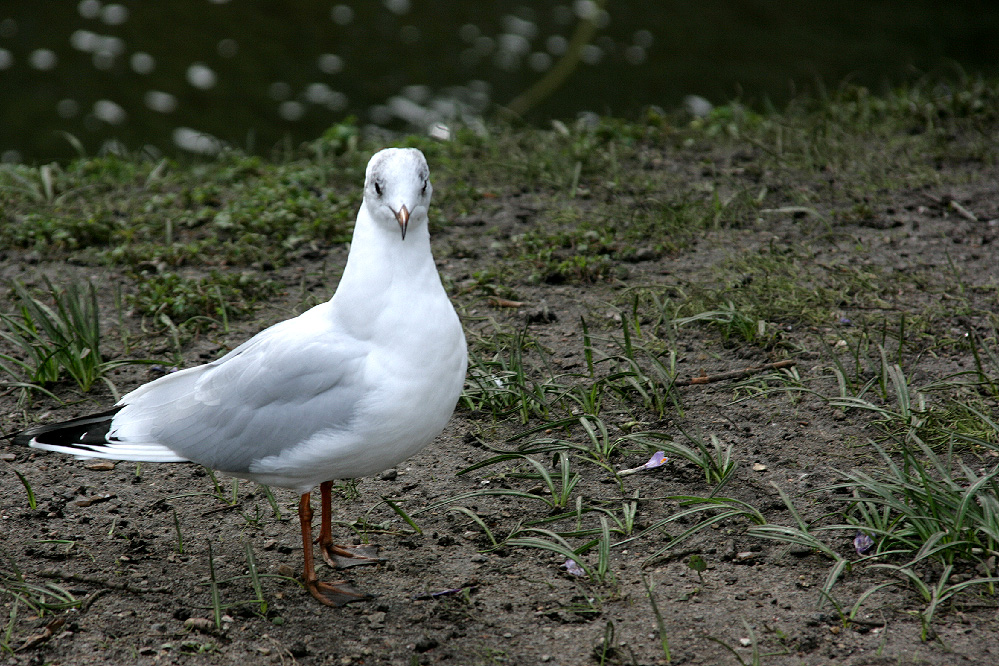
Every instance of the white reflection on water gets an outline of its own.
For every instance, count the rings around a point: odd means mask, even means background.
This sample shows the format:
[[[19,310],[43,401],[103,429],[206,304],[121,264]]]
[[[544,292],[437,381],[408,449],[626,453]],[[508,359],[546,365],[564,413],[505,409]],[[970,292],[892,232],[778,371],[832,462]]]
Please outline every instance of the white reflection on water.
[[[121,106],[110,100],[102,99],[95,102],[93,108],[93,115],[98,119],[111,125],[121,125],[127,118],[127,113]]]
[[[98,17],[101,12],[101,2],[98,0],[82,0],[78,5],[78,11],[82,18],[93,19]]]
[[[162,113],[169,113],[174,111],[177,107],[177,100],[175,96],[167,92],[151,90],[145,93],[144,100],[146,106],[152,110]]]
[[[172,131],[172,138],[175,145],[184,150],[195,153],[205,155],[215,155],[221,152],[224,144],[215,137],[209,134],[187,127],[178,127]]]
[[[343,59],[335,54],[326,53],[319,56],[317,60],[317,65],[321,71],[327,74],[335,74],[341,72],[344,66]]]
[[[203,63],[194,63],[188,67],[186,74],[187,81],[193,86],[200,89],[205,90],[213,88],[217,83],[217,75],[213,70]]]
[[[646,58],[646,50],[641,46],[637,45],[633,45],[626,48],[624,54],[626,61],[630,64],[635,65],[639,65],[645,62]]]
[[[408,13],[411,8],[410,0],[383,0],[383,3],[388,10],[395,14],[400,15]]]
[[[155,59],[149,54],[145,52],[136,52],[131,56],[130,63],[131,67],[136,73],[143,74],[149,74],[155,69],[156,63]]]
[[[129,12],[127,8],[120,4],[108,4],[102,9],[100,15],[101,21],[106,24],[114,26],[123,24],[128,20]]]
[[[34,68],[41,71],[47,71],[52,69],[56,66],[58,59],[54,51],[44,48],[40,48],[31,52],[28,57],[29,64]]]
[[[335,88],[356,90],[357,71],[367,65],[355,44],[359,35],[369,40],[374,20],[400,53],[434,53],[431,43],[418,50],[399,47],[438,39],[420,15],[424,8],[410,0],[383,0],[375,5],[376,17],[364,6],[340,0],[340,4],[324,3],[331,21],[323,31],[337,37],[299,63],[308,80],[285,74],[294,83],[273,80],[283,75],[278,72],[255,83],[257,89],[246,92],[262,97],[269,110],[259,122],[272,124],[276,118],[305,125],[321,119],[336,122],[345,110],[380,124],[398,128],[401,120],[415,130],[428,131],[435,127],[452,127],[452,122],[471,124],[495,102],[491,90],[480,81],[425,84],[427,80],[406,72],[384,78],[388,88],[379,81],[375,98],[364,99],[364,89],[349,97]],[[186,122],[182,117],[189,91],[182,81],[161,78],[172,68],[163,65],[175,55],[159,51],[156,41],[148,45],[128,30],[144,22],[141,5],[122,0],[81,0],[66,7],[82,16],[58,38],[89,57],[96,69],[121,74],[122,63],[141,76],[154,73],[146,85],[131,89],[116,102],[100,98],[99,85],[88,94],[68,86],[54,92],[48,103],[53,119],[70,120],[88,132],[106,134],[109,126],[137,122],[144,113],[177,114],[175,124]],[[521,72],[517,77],[532,82],[566,55],[573,26],[584,16],[605,26],[610,17],[592,0],[562,0],[540,9],[521,3],[487,17],[474,14],[476,23],[456,21],[448,30],[466,77]],[[187,84],[204,92],[204,102],[216,102],[226,86],[243,86],[239,69],[219,64],[219,59],[256,58],[256,43],[225,37],[227,30],[202,44],[203,61],[190,62],[198,56],[179,61]],[[612,63],[646,64],[654,39],[651,31],[632,28],[618,42],[603,34],[584,47],[580,57],[585,64]],[[62,42],[59,49],[38,48],[21,56],[0,47],[0,71],[15,67],[60,71],[80,61]],[[203,148],[205,134],[189,127],[171,136],[178,148],[206,154],[217,152],[218,140],[213,136],[208,143],[216,148]],[[21,19],[0,18],[0,41],[20,35]],[[121,33],[110,27],[129,23]],[[206,0],[219,6],[228,0]],[[95,80],[106,81],[108,75],[101,73]],[[132,52],[137,47],[150,49]]]
[[[76,30],[70,36],[69,41],[71,46],[75,49],[85,52],[92,52],[97,50],[99,43],[99,36],[94,32],[87,30]]]
[[[546,48],[551,55],[559,57],[565,54],[568,48],[568,41],[563,35],[552,35],[546,39]]]
[[[305,106],[299,102],[293,100],[289,100],[281,103],[278,108],[279,115],[285,120],[293,122],[301,119],[305,113]]]
[[[334,23],[342,26],[349,25],[353,20],[354,16],[354,12],[352,8],[346,5],[337,5],[331,8],[331,18]]]

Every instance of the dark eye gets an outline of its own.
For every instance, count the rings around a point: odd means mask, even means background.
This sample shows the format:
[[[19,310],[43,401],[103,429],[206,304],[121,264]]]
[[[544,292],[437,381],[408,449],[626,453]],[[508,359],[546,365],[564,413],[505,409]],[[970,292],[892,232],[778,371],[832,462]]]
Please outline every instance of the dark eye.
[[[375,181],[374,184],[374,188],[377,195],[380,196],[382,195],[382,189],[381,185],[379,181]]]
[[[427,185],[428,185],[427,181],[424,181],[421,190],[421,196],[422,196],[426,195],[427,189]]]

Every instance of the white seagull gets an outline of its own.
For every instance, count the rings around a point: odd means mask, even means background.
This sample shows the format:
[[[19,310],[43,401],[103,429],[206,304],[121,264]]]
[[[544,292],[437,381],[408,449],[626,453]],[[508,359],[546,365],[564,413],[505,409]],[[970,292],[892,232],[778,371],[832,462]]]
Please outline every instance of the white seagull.
[[[432,193],[427,162],[419,149],[385,149],[374,155],[367,166],[364,193],[343,275],[332,299],[263,331],[214,362],[163,376],[128,393],[109,411],[56,424],[35,426],[17,435],[14,442],[82,457],[155,462],[194,462],[231,475],[298,491],[306,586],[317,600],[332,607],[367,597],[344,583],[319,582],[313,564],[310,492],[319,484],[322,508],[318,548],[331,566],[378,562],[367,549],[335,546],[331,534],[331,481],[374,475],[395,465],[427,446],[446,426],[463,387],[468,355],[462,327],[443,287],[431,252],[427,213]]]

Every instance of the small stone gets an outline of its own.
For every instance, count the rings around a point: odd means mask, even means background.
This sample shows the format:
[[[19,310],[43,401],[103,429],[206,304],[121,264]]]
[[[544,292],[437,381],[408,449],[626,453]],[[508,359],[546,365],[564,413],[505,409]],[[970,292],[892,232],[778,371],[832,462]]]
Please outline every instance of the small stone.
[[[100,461],[91,463],[85,465],[86,469],[97,471],[110,471],[115,469],[116,463],[109,461]]]
[[[198,617],[190,617],[184,621],[184,627],[190,630],[198,631],[204,633],[213,633],[216,628],[214,622],[210,619]]]
[[[395,468],[391,468],[384,471],[379,474],[378,479],[384,481],[393,481],[398,477],[398,472]]]
[[[641,248],[636,251],[634,257],[635,261],[639,262],[644,261],[651,261],[657,259],[659,256],[658,252],[651,248],[645,247],[646,248]]]
[[[10,453],[0,454],[0,461],[11,462],[16,460],[16,454]]]
[[[432,637],[426,636],[422,636],[415,642],[414,650],[419,653],[423,653],[435,648],[439,645],[438,641]]]
[[[278,566],[277,573],[282,576],[291,578],[295,576],[295,570],[290,566],[286,564],[282,564]]]
[[[525,311],[524,316],[527,323],[533,323],[548,324],[559,320],[556,313],[552,312],[546,302],[542,300],[538,307]]]
[[[386,613],[382,611],[376,611],[364,616],[369,622],[370,629],[378,629],[385,627],[384,622],[386,617]]]

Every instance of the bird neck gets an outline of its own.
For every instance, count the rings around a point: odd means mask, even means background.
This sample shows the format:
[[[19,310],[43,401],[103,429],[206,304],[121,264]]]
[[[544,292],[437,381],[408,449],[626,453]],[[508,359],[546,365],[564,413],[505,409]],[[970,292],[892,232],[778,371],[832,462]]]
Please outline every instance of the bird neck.
[[[393,301],[413,302],[443,289],[431,251],[429,233],[426,222],[411,225],[404,241],[398,229],[388,229],[376,223],[362,206],[357,219],[345,268],[333,300],[337,305],[336,310],[350,329],[357,330],[368,326],[372,323],[364,319]]]

